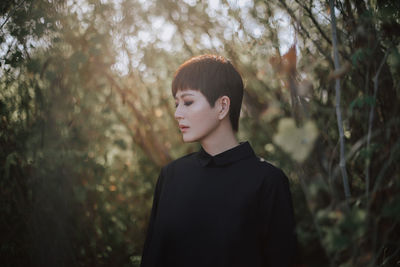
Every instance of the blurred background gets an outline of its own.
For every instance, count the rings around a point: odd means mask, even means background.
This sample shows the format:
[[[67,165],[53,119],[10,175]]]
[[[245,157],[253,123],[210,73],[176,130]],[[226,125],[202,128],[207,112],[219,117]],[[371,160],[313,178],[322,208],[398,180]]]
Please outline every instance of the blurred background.
[[[244,77],[245,92],[238,136],[240,141],[249,141],[258,155],[283,169],[290,179],[297,224],[298,246],[296,266],[400,266],[400,166],[400,114],[399,109],[400,71],[400,2],[388,0],[275,0],[271,1],[121,0],[1,0],[0,8],[0,266],[139,266],[156,181],[161,167],[174,159],[199,149],[199,144],[184,144],[173,116],[174,106],[170,85],[174,72],[181,63],[195,55],[214,53],[228,57]]]

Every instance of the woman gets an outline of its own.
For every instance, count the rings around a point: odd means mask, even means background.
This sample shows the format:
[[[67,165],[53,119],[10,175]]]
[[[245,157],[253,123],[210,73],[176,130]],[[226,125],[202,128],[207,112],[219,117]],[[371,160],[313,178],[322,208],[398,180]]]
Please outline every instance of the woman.
[[[224,267],[290,266],[293,259],[295,244],[294,224],[292,202],[287,178],[281,170],[255,155],[249,142],[238,142],[236,136],[243,94],[243,83],[240,75],[229,61],[220,56],[204,55],[192,58],[179,67],[172,83],[172,91],[176,105],[175,117],[179,124],[184,142],[200,142],[201,146],[200,150],[173,161],[162,168],[156,187],[148,230],[142,257],[141,267],[198,267]]]

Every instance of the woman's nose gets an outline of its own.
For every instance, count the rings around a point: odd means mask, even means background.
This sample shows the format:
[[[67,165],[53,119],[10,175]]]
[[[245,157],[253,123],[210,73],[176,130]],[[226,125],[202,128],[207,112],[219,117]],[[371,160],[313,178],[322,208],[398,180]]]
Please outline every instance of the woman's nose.
[[[177,104],[179,105],[177,106],[174,114],[175,119],[178,120],[183,118],[183,114],[182,112],[181,105]]]

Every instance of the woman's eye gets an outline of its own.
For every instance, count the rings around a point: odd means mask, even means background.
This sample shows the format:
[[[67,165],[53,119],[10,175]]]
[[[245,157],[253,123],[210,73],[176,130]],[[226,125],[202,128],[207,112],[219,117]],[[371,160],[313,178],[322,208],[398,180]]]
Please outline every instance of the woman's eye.
[[[187,101],[185,102],[184,103],[185,106],[189,106],[194,102],[192,101]],[[179,104],[180,103],[175,103],[175,108],[177,108]]]

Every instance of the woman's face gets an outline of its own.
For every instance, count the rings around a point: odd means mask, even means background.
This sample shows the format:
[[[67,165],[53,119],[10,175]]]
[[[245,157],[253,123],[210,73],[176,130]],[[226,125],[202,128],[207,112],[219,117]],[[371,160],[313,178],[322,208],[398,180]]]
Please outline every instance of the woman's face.
[[[212,108],[203,94],[197,90],[187,89],[185,90],[178,90],[176,94],[175,101],[176,110],[175,113],[175,119],[179,122],[179,127],[182,133],[184,142],[190,142],[201,141],[211,134],[217,127],[220,121],[218,118],[217,105]]]

